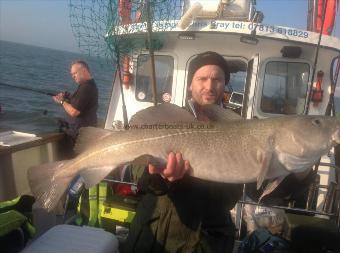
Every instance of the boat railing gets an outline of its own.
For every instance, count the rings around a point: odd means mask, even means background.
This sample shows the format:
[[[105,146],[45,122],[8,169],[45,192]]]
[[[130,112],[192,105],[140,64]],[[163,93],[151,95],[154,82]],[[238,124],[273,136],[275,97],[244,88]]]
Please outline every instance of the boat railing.
[[[333,212],[335,213],[336,223],[339,228],[340,228],[340,181],[339,183],[340,177],[340,167],[332,163],[330,163],[320,162],[320,166],[324,166],[335,169],[336,173],[336,183],[335,181],[331,181],[328,185],[319,185],[318,189],[323,188],[327,190],[327,191],[325,199],[322,210],[326,212]]]
[[[241,200],[239,200],[236,206],[236,214],[237,214],[235,222],[238,230],[237,233],[238,240],[242,239],[242,230],[244,219],[244,210],[245,205],[251,205],[261,207],[272,208],[284,210],[290,213],[309,216],[314,217],[322,218],[326,220],[334,221],[335,225],[340,229],[340,183],[332,182],[328,185],[320,185],[318,180],[314,180],[309,187],[309,191],[308,196],[306,202],[306,208],[300,208],[294,207],[294,202],[290,202],[287,206],[262,204],[258,202],[248,200],[246,197],[246,184],[244,184],[243,189],[243,195]],[[316,204],[318,196],[317,192],[320,189],[326,189],[327,191],[324,202],[320,210],[316,210]],[[120,180],[114,177],[110,176],[105,178],[102,182],[124,184],[134,186],[138,185],[134,182],[129,182]],[[328,167],[333,168],[340,173],[340,168],[333,164],[321,162],[318,166],[324,166]],[[63,222],[67,224],[75,220],[75,216],[71,217],[64,216]]]
[[[244,221],[243,219],[244,209],[245,205],[254,205],[254,206],[271,208],[280,209],[293,213],[294,213],[328,219],[334,221],[335,225],[340,229],[340,185],[339,181],[336,182],[332,181],[327,185],[320,185],[319,177],[316,177],[314,181],[310,184],[309,189],[308,196],[306,202],[306,208],[298,208],[294,207],[294,202],[290,202],[287,206],[274,205],[270,205],[264,204],[258,202],[247,200],[246,195],[246,184],[244,184],[243,190],[243,194],[242,199],[238,201],[239,206],[238,210],[238,214],[236,217],[236,226],[238,230],[238,238],[241,239],[241,229]],[[315,210],[317,209],[316,204],[317,202],[319,189],[325,189],[326,193],[325,198],[320,210]],[[316,167],[321,166],[327,167],[335,169],[336,173],[340,176],[340,167],[336,166],[335,164],[331,163],[320,162]]]

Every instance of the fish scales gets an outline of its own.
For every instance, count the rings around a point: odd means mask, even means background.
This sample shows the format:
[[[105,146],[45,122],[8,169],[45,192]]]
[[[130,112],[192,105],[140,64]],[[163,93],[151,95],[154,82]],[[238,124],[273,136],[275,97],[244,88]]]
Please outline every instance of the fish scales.
[[[200,128],[190,125],[193,128],[171,129],[144,129],[121,131],[114,133],[106,130],[91,128],[86,129],[86,134],[79,134],[80,143],[84,137],[95,136],[94,140],[83,144],[83,150],[78,157],[72,160],[38,166],[29,170],[29,179],[32,190],[41,206],[48,209],[52,209],[66,190],[67,186],[74,177],[79,174],[83,177],[87,187],[98,183],[113,169],[142,155],[151,155],[151,161],[165,164],[169,151],[177,151],[183,154],[184,159],[189,160],[193,170],[193,176],[207,180],[229,183],[238,183],[257,182],[260,186],[264,179],[268,179],[282,177],[290,173],[299,172],[310,168],[322,155],[327,153],[340,139],[339,131],[340,127],[339,121],[334,118],[322,116],[287,116],[267,119],[239,120],[226,121],[210,124]]]
[[[249,139],[254,139],[254,136],[250,136],[246,133],[247,137],[241,139],[233,135],[233,127],[236,131],[242,127],[243,121],[238,124],[233,124],[224,126],[216,126],[208,129],[168,130],[134,130],[109,137],[105,142],[95,146],[82,155],[75,163],[72,167],[94,167],[109,166],[116,167],[145,153],[153,157],[164,164],[170,151],[180,151],[185,159],[189,160],[194,169],[194,175],[204,179],[223,182],[232,182],[237,183],[243,181],[250,181],[256,178],[259,164],[256,159],[256,152],[244,152]],[[230,175],[230,170],[237,171],[246,168],[246,173],[242,173],[243,177],[241,177],[235,173]],[[206,170],[210,165],[217,168],[216,173]],[[262,139],[250,140],[258,146]],[[244,160],[247,160],[249,166],[244,166]],[[231,149],[238,152],[228,152]],[[229,167],[225,168],[224,164],[228,164]],[[222,170],[217,170],[220,166]],[[266,145],[263,142],[262,146]]]

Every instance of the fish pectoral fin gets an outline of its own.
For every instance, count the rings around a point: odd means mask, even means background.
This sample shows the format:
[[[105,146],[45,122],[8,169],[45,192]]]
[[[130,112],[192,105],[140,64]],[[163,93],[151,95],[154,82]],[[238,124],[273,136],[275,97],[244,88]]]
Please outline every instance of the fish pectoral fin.
[[[91,187],[97,184],[102,180],[113,170],[119,167],[120,166],[100,166],[102,167],[97,167],[87,168],[81,171],[80,174],[84,181],[86,189],[87,188]]]
[[[262,198],[268,195],[274,191],[283,180],[286,176],[281,176],[277,178],[276,179],[269,182],[265,188],[265,189],[259,199],[259,203],[262,199]]]
[[[99,142],[101,140],[111,135],[116,134],[116,132],[99,128],[93,127],[83,127],[81,128],[80,128],[76,143],[75,144],[74,151],[78,154],[82,153],[83,152],[94,145],[94,144]]]
[[[267,173],[268,175],[269,170],[269,166],[271,158],[271,153],[267,152],[265,152],[257,151],[257,157],[259,164],[260,162],[261,169],[260,167],[260,172],[257,178],[257,189],[259,189],[263,183],[266,178]]]
[[[257,160],[260,165],[260,172],[257,177],[257,189],[259,189],[265,180],[270,168],[270,165],[273,154],[273,145],[274,141],[272,137],[269,137],[268,142],[267,140],[268,143],[265,150],[258,149],[257,152]]]

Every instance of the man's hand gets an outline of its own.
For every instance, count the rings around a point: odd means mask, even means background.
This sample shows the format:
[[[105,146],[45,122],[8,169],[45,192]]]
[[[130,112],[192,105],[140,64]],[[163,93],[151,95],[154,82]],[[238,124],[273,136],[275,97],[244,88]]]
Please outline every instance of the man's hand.
[[[59,104],[60,104],[61,101],[64,100],[65,93],[64,92],[60,92],[62,93],[59,93],[56,95],[52,97],[55,102]]]
[[[192,173],[192,169],[188,160],[183,160],[182,154],[178,152],[175,154],[174,152],[170,152],[168,156],[168,159],[167,164],[165,168],[156,168],[153,164],[149,164],[148,168],[150,174],[159,174],[164,178],[171,182],[183,178],[183,177],[187,172],[190,176]]]
[[[68,103],[61,103],[62,100],[63,102],[68,95],[66,94],[68,93],[62,92],[52,97],[55,102],[62,105],[63,107],[63,108],[68,115],[74,118],[79,116],[81,112],[74,107],[73,107],[71,103],[67,102]]]

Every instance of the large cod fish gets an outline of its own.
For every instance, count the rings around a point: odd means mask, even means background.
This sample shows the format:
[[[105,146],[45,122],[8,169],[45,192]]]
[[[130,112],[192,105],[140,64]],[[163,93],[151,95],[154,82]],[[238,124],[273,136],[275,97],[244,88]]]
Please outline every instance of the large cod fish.
[[[336,144],[340,142],[340,121],[333,117],[319,116],[287,116],[263,119],[242,120],[232,114],[221,116],[220,108],[215,111],[210,109],[213,121],[208,124],[195,122],[193,116],[182,108],[172,105],[150,108],[136,114],[132,121],[140,125],[137,130],[133,124],[128,131],[112,131],[89,127],[81,129],[75,149],[80,153],[75,159],[46,164],[30,168],[28,174],[31,189],[37,201],[37,205],[50,210],[54,208],[66,190],[72,179],[79,174],[83,177],[86,187],[92,186],[98,183],[114,169],[133,160],[138,157],[146,154],[150,156],[150,162],[156,164],[165,164],[169,153],[178,151],[182,153],[184,159],[189,160],[190,164],[193,169],[193,176],[206,180],[229,183],[240,183],[257,182],[258,188],[265,179],[283,178],[290,173],[302,172],[312,166]],[[157,120],[158,115],[173,122],[175,118],[182,118],[175,124],[164,124],[165,120]],[[143,118],[148,125],[141,124]]]

